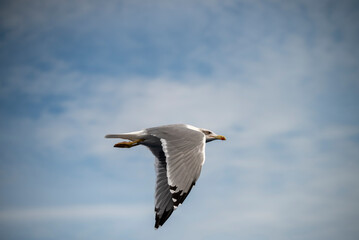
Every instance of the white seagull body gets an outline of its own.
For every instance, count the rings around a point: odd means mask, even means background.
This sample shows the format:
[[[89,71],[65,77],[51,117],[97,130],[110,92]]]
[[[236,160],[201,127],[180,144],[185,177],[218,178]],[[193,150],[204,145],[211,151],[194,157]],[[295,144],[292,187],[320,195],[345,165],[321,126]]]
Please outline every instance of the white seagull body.
[[[225,140],[224,136],[214,134],[209,130],[198,128],[190,125],[182,124],[169,125],[151,128],[139,131],[121,134],[113,134],[104,136],[107,138],[121,138],[130,140],[131,141],[117,143],[113,147],[128,148],[139,145],[144,145],[149,148],[156,158],[155,165],[157,177],[155,195],[155,228],[162,226],[176,208],[184,201],[199,177],[202,166],[205,160],[205,143],[216,139]]]

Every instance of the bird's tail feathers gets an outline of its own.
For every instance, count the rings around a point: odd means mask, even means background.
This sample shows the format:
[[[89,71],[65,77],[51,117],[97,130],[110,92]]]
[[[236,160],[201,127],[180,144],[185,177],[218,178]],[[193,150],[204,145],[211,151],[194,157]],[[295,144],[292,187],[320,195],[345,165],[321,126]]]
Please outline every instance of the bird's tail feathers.
[[[140,131],[136,131],[136,132],[125,133],[121,134],[109,134],[104,137],[107,138],[118,138],[127,139],[133,141],[140,139],[141,139],[142,133],[144,132]]]

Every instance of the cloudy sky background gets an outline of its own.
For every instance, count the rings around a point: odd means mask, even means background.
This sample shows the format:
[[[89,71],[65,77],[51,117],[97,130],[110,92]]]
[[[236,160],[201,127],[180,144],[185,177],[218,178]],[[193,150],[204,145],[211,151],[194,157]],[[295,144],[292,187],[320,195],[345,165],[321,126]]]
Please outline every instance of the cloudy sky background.
[[[0,2],[0,234],[3,239],[280,239],[359,239],[359,21],[359,5],[357,1],[283,1],[279,0],[203,1],[73,1],[16,0]],[[227,137],[227,142],[211,142],[207,147],[207,158],[200,179],[186,201],[158,231],[154,230],[153,202],[155,178],[152,154],[145,148],[113,149],[114,140],[104,139],[105,134],[133,131],[169,123],[186,123],[210,129]]]

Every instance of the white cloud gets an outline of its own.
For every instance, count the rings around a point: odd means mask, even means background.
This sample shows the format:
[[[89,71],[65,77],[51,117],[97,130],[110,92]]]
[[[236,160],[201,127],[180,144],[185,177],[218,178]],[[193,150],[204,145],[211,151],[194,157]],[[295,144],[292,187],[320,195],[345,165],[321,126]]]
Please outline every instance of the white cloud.
[[[69,220],[84,221],[96,219],[124,219],[129,220],[133,218],[141,218],[143,215],[150,214],[150,210],[149,206],[137,205],[127,205],[123,204],[119,205],[113,205],[109,204],[107,205],[88,205],[51,207],[43,208],[29,208],[9,210],[4,210],[0,211],[0,221],[35,221],[64,220]]]

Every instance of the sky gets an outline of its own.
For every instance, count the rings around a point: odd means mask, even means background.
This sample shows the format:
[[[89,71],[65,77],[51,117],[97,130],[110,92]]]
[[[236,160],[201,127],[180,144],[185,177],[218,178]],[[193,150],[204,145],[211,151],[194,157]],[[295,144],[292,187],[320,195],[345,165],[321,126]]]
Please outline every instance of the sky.
[[[359,238],[359,104],[359,1],[303,0],[150,1],[138,0],[108,1],[82,0],[77,1],[13,0],[0,3],[0,239],[18,240],[97,239],[244,239],[249,240],[278,239],[354,240]],[[128,149],[114,149],[115,140],[103,138],[107,134],[133,131],[172,123],[185,123],[211,130],[226,137],[227,141],[210,142],[206,148],[206,161],[199,180],[186,200],[160,229],[154,231],[154,194],[155,182],[154,157],[144,146]]]

